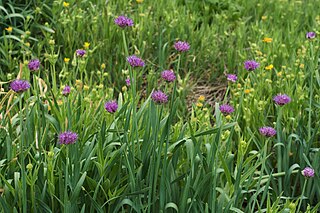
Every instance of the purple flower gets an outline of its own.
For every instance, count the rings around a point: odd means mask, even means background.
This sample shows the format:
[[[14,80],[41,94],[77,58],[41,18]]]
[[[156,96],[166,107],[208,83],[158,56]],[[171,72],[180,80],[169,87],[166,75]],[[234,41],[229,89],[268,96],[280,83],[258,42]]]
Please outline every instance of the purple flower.
[[[309,39],[314,39],[316,37],[316,33],[314,32],[309,32],[306,34],[306,38]]]
[[[227,80],[233,82],[233,83],[237,81],[237,75],[235,74],[227,74]]]
[[[314,176],[315,174],[314,169],[310,168],[311,167],[306,167],[305,169],[301,171],[302,175],[306,177],[307,178],[315,177]]]
[[[145,65],[144,61],[140,58],[134,55],[127,57],[127,60],[132,67],[143,67]]]
[[[37,59],[33,59],[29,61],[28,66],[28,67],[30,71],[35,71],[39,69],[40,65],[40,61]]]
[[[116,101],[110,101],[106,102],[104,106],[106,110],[110,113],[115,113],[117,110],[118,109],[118,105]]]
[[[190,45],[186,42],[182,41],[178,41],[174,44],[174,48],[178,51],[181,52],[185,52],[189,50],[190,49]]]
[[[267,137],[272,137],[276,135],[276,131],[275,129],[271,127],[265,126],[266,127],[261,127],[259,130],[260,134]]]
[[[162,79],[163,79],[168,82],[173,82],[176,78],[175,73],[171,70],[164,70],[161,74]]]
[[[69,131],[65,131],[67,132],[60,133],[59,136],[59,144],[64,144],[66,145],[70,144],[74,144],[78,138],[78,137],[77,133],[76,133]]]
[[[227,104],[223,105],[222,104],[219,108],[222,114],[223,113],[224,115],[228,115],[234,112],[234,108],[231,106]]]
[[[130,78],[126,78],[128,79],[125,79],[126,85],[128,86],[132,85],[131,84]]]
[[[160,90],[156,91],[152,92],[152,93],[151,97],[153,101],[157,104],[164,104],[168,102],[168,96],[164,93],[161,91]]]
[[[76,55],[79,57],[83,57],[86,53],[86,51],[82,49],[78,49],[77,51],[76,49]]]
[[[10,85],[10,88],[14,91],[18,93],[21,93],[29,89],[31,85],[30,84],[29,82],[25,80],[21,80],[17,79],[17,80],[12,81]]]
[[[132,27],[134,24],[133,20],[125,16],[118,16],[114,21],[115,24],[123,28],[128,27]]]
[[[69,95],[71,90],[70,86],[66,85],[62,91],[62,95],[67,96]]]
[[[253,60],[247,60],[249,61],[245,61],[244,64],[245,69],[249,71],[252,71],[258,68],[260,65],[259,63]]]
[[[288,95],[284,94],[280,94],[276,95],[273,99],[276,104],[282,106],[292,101],[291,100],[291,99]]]

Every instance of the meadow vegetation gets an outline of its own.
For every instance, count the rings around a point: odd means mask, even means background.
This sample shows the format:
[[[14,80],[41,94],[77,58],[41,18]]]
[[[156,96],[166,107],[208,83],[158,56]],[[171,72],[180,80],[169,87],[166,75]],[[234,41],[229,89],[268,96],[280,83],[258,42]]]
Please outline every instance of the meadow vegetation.
[[[320,95],[319,50],[320,0],[161,0],[157,1],[147,0],[68,0],[0,0],[0,212],[232,212],[313,212],[317,212],[320,205],[320,131]],[[209,88],[209,93],[200,88]]]

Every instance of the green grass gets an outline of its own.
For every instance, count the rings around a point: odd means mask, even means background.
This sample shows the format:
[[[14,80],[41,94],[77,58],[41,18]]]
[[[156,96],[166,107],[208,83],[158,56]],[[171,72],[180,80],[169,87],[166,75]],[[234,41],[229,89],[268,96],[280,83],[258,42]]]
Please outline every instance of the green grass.
[[[320,170],[319,134],[320,78],[318,66],[319,50],[319,38],[309,41],[305,37],[306,32],[319,30],[320,18],[320,5],[318,0],[313,1],[201,0],[144,1],[140,3],[133,1],[68,1],[69,7],[63,7],[63,1],[0,1],[0,194],[0,212],[228,212],[317,212],[320,198],[319,174]],[[186,98],[193,87],[204,80],[209,86],[218,83],[227,87],[225,99],[212,106],[207,102],[211,97],[193,103],[188,112]],[[9,83],[18,77],[30,81],[32,87],[21,95],[10,90]],[[74,145],[59,145],[57,135],[66,130],[77,132],[79,137]],[[162,89],[169,97],[168,104],[158,105],[151,100],[151,92],[156,89]],[[126,15],[134,20],[134,27],[123,29],[114,24],[114,19],[119,15]],[[126,61],[126,56],[136,54],[147,62],[145,68],[131,68]],[[276,106],[271,99],[280,92],[291,96],[292,102],[282,107]],[[160,72],[166,69],[174,69],[178,79],[173,83],[166,83],[160,79]],[[189,52],[179,54],[173,49],[176,40],[187,40],[192,47]],[[258,129],[263,126],[273,126],[277,131],[277,137],[267,138],[260,135]],[[104,109],[104,103],[109,100],[117,100],[119,107],[117,113],[111,114]],[[40,71],[30,73],[27,64],[31,58],[39,58],[41,63]],[[261,66],[250,73],[243,68],[244,60],[257,60]],[[230,117],[222,115],[218,105],[230,103],[236,110]],[[307,165],[315,170],[315,177],[307,179],[300,173]],[[75,50],[83,48],[86,41],[90,43],[85,58],[76,57]],[[225,73],[237,73],[238,79],[237,83],[226,82]],[[60,94],[65,84],[73,87],[68,98]],[[125,86],[125,79],[130,76],[134,79],[131,86]],[[265,37],[273,38],[271,43],[262,42]],[[269,70],[264,68],[272,64],[273,68]],[[200,95],[204,91],[195,91]]]

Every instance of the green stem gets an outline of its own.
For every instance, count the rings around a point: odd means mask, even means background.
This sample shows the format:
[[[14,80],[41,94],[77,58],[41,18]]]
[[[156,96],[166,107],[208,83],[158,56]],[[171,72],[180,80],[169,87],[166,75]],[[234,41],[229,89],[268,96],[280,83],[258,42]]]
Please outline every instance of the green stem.
[[[136,94],[136,73],[133,73],[133,70],[130,66],[129,68],[130,80],[131,84],[130,89],[131,87],[132,103],[131,102],[132,109],[132,124],[131,143],[131,147],[129,143],[128,144],[130,151],[130,155],[132,156],[129,156],[130,160],[128,162],[129,170],[129,174],[131,174],[132,182],[131,180],[132,191],[135,191],[136,185],[134,179],[133,172],[135,168],[135,148],[134,150],[135,144],[135,140],[138,141],[138,134],[136,116],[136,106],[135,102]],[[124,30],[122,30],[122,35],[124,47],[124,50],[127,57],[129,56],[129,54],[126,40],[126,36]]]
[[[26,213],[27,211],[27,198],[26,187],[27,189],[26,182],[26,177],[24,153],[24,133],[23,128],[24,130],[23,123],[23,118],[22,99],[22,95],[20,95],[19,100],[20,118],[20,144],[21,166],[22,187],[22,205],[23,213]]]
[[[310,71],[311,69],[310,76],[310,80],[309,93],[310,91],[309,100],[309,105],[308,122],[308,142],[310,142],[311,138],[311,123],[312,109],[313,91],[313,85],[314,71],[314,67],[313,65],[314,61],[313,46],[311,41],[310,44],[310,58],[312,61],[312,63],[310,63]]]
[[[302,193],[299,199],[299,204],[297,210],[297,212],[300,212],[300,209],[302,202],[305,190],[307,182],[307,180],[306,178],[303,186],[303,188]]]
[[[278,106],[278,111],[277,124],[276,122],[277,128],[277,142],[280,144],[282,144],[281,139],[281,132],[282,132],[281,128],[281,124],[282,110],[281,105],[279,108]],[[278,145],[277,148],[277,171],[278,173],[282,172],[282,158],[281,145]],[[282,181],[281,179],[278,181],[279,185],[278,192],[281,193],[282,191]]]

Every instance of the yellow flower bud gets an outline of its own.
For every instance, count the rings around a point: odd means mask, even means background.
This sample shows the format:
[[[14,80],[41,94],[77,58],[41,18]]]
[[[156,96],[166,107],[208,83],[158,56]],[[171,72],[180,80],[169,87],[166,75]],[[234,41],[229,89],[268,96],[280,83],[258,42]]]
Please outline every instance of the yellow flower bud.
[[[9,26],[10,27],[4,29],[9,33],[11,33],[13,29],[13,28]]]
[[[85,49],[88,49],[90,45],[90,43],[89,42],[85,42],[83,46]]]
[[[84,85],[83,89],[86,91],[90,90],[89,89],[89,86],[88,85]]]
[[[196,105],[198,107],[203,107],[203,104],[199,102],[197,102]]]
[[[70,4],[67,2],[63,2],[63,7],[67,7],[65,8],[69,7]]]
[[[28,170],[32,170],[33,166],[30,162],[29,165],[28,163],[26,167]]]
[[[198,99],[198,101],[203,102],[205,99],[206,98],[202,95],[200,95]]]
[[[263,42],[270,43],[272,42],[272,38],[269,38],[267,37],[263,39]]]

